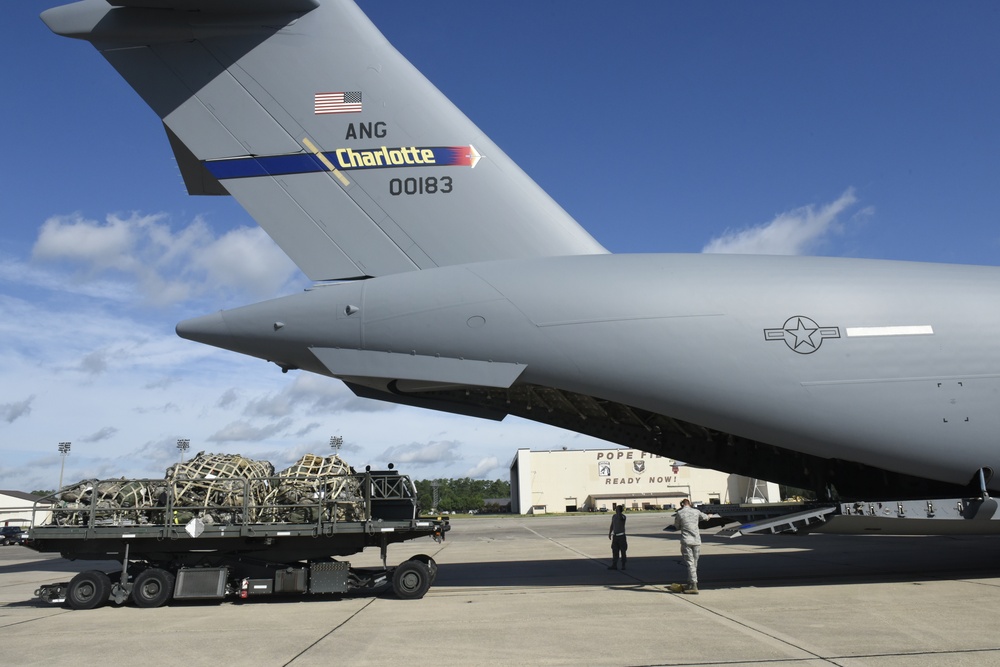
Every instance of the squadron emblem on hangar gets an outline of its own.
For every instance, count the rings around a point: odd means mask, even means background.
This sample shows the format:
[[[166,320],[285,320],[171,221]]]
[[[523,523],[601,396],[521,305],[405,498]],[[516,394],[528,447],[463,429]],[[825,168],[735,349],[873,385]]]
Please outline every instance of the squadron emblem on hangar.
[[[781,328],[765,329],[764,334],[765,340],[769,341],[782,340],[793,351],[800,354],[810,354],[818,350],[825,338],[841,338],[839,327],[822,327],[810,318],[802,316],[793,316],[785,321]]]

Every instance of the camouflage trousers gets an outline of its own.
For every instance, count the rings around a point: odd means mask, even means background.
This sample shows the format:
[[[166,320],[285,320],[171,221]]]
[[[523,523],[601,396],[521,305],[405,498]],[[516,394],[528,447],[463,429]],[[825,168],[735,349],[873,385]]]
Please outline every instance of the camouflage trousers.
[[[688,571],[688,585],[697,587],[698,581],[697,569],[700,552],[700,545],[689,545],[681,543],[681,553]]]

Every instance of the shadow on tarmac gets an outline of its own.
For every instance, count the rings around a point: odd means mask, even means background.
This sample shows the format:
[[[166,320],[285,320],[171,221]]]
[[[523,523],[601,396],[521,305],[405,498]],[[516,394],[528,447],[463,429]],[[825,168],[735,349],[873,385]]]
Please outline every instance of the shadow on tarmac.
[[[121,568],[117,561],[86,561],[82,560],[72,561],[61,558],[52,558],[38,557],[36,553],[24,547],[6,547],[20,549],[24,551],[23,558],[37,558],[37,560],[27,560],[23,562],[7,563],[0,564],[0,576],[5,574],[31,572],[43,572],[66,573],[70,575],[86,570],[97,569],[103,569],[109,571]]]
[[[735,540],[705,536],[698,572],[705,587],[723,588],[825,585],[962,580],[996,576],[1000,566],[1000,539],[988,536],[913,537],[818,535],[792,536],[777,535],[739,538]],[[659,586],[686,580],[686,570],[679,553],[679,541],[675,538],[665,545],[663,556],[629,556],[627,570],[609,571],[610,555],[600,559],[590,558],[442,564],[434,587],[552,587],[593,586],[630,587]],[[663,533],[630,534],[630,541],[642,537],[661,538]]]
[[[964,580],[996,576],[1000,563],[1000,538],[986,536],[912,537],[816,535],[794,536],[783,535],[747,537],[732,540],[705,535],[699,570],[701,584],[705,589],[864,584]],[[604,558],[585,557],[543,560],[507,560],[454,563],[440,562],[434,589],[481,588],[603,587],[644,592],[686,580],[686,570],[679,554],[679,541],[675,535],[648,531],[630,535],[630,540],[667,538],[661,556],[629,556],[627,570],[609,571],[610,553]],[[53,576],[53,580],[71,578],[74,573],[90,569],[113,570],[120,566],[111,561],[68,561],[58,558],[46,558],[0,565],[0,574],[32,572],[65,573],[64,577]],[[378,597],[383,591],[357,592],[358,597]]]

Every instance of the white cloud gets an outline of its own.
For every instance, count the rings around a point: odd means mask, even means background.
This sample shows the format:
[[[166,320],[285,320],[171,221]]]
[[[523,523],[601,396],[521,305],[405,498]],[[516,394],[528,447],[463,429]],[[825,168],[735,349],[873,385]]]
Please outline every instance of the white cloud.
[[[236,404],[236,403],[240,398],[240,392],[235,388],[229,388],[224,392],[215,405],[220,408],[228,408]]]
[[[847,189],[837,200],[817,208],[811,204],[780,214],[768,223],[739,230],[727,230],[722,236],[714,238],[703,248],[702,252],[709,253],[789,255],[801,255],[818,246],[829,234],[839,230],[837,217],[857,201],[852,189]]]
[[[52,292],[118,302],[134,301],[134,286],[126,283],[103,279],[95,279],[91,277],[84,281],[67,279],[65,274],[56,272],[41,266],[9,257],[1,257],[0,262],[0,283],[40,288]]]
[[[286,391],[282,393],[269,395],[249,402],[244,411],[247,416],[276,417],[285,417],[291,414],[296,406],[290,398],[289,393]]]
[[[465,476],[474,479],[492,477],[490,473],[500,467],[499,459],[493,455],[489,457],[482,458],[477,465],[466,472]]]
[[[178,378],[166,376],[151,381],[144,385],[144,389],[166,389],[180,380]]]
[[[163,216],[133,217],[127,220],[114,216],[108,216],[106,224],[101,224],[91,220],[86,220],[79,213],[68,216],[54,216],[45,221],[39,233],[33,252],[33,257],[40,260],[73,261],[94,270],[116,269],[123,271],[135,270],[133,254],[137,239],[137,230],[156,221]]]
[[[110,354],[108,350],[96,350],[86,355],[81,361],[78,368],[85,373],[93,375],[101,374],[107,370],[109,363]]]
[[[180,406],[173,402],[169,402],[164,404],[151,407],[147,406],[138,406],[133,408],[132,411],[138,414],[162,414],[179,413],[181,410]]]
[[[8,423],[12,423],[16,420],[31,413],[31,403],[36,397],[33,395],[22,401],[12,403],[0,404],[0,418]]]
[[[253,298],[268,298],[287,290],[291,282],[302,279],[295,266],[259,227],[238,227],[217,238],[200,217],[175,231],[164,214],[144,215],[134,213],[127,217],[108,215],[103,223],[76,215],[50,217],[42,226],[32,252],[34,262],[49,266],[50,276],[36,269],[28,275],[19,274],[16,266],[0,267],[0,278],[57,290],[67,283],[79,290],[85,285],[98,296],[114,292],[120,298],[130,291],[113,288],[114,283],[131,283],[133,290],[145,304],[161,307],[215,294],[240,294]]]
[[[381,459],[398,464],[403,464],[420,467],[436,464],[449,463],[459,460],[457,452],[459,444],[453,441],[433,441],[426,443],[414,443],[390,447],[381,454]]]
[[[102,428],[98,431],[90,435],[80,439],[83,442],[97,442],[109,439],[118,433],[118,428],[107,426]]]
[[[276,418],[287,417],[296,413],[315,414],[320,413],[342,415],[349,413],[386,411],[395,409],[394,404],[358,398],[342,383],[323,376],[306,373],[295,374],[293,381],[284,387],[280,391],[249,400],[244,410],[244,415],[251,418],[255,417]]]
[[[323,376],[307,373],[299,373],[294,376],[294,380],[277,393],[267,395],[250,401],[244,411],[247,416],[285,417],[297,410],[314,413],[321,412],[331,414],[338,414],[358,412],[375,412],[393,410],[396,406],[390,403],[358,398],[342,383]]]
[[[287,429],[293,423],[289,417],[261,427],[256,427],[245,421],[232,422],[209,437],[208,440],[214,442],[257,442],[265,440],[278,434]]]
[[[129,375],[144,373],[141,387],[176,373],[178,368],[205,355],[208,348],[190,345],[174,335],[172,318],[164,322],[142,321],[131,315],[126,308],[103,308],[109,304],[96,304],[90,300],[65,299],[63,294],[54,299],[38,298],[22,299],[0,294],[0,340],[4,341],[0,355],[0,386],[15,387],[36,386],[39,397],[50,394],[46,387],[64,387],[81,379],[92,381],[113,373]]]
[[[295,437],[301,438],[307,435],[314,430],[322,425],[318,422],[312,422],[295,433]]]
[[[297,270],[295,266],[262,229],[242,227],[229,232],[192,253],[192,266],[200,269],[210,283],[245,292],[256,297],[264,298],[276,294],[284,288]]]

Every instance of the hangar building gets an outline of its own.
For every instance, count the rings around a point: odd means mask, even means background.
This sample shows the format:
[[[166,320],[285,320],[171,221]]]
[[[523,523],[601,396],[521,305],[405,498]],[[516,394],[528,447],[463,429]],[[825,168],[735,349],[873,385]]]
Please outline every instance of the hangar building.
[[[519,449],[511,464],[510,471],[512,504],[511,511],[519,514],[609,510],[621,503],[631,510],[671,508],[678,506],[681,499],[689,496],[696,505],[700,503],[776,502],[780,500],[777,485],[704,468],[698,468],[640,450],[609,447],[605,449],[539,451]]]
[[[26,528],[31,525],[33,508],[36,502],[42,497],[14,490],[0,490],[0,526],[20,526]],[[34,518],[40,523],[46,522],[50,515],[48,511],[49,504],[40,504],[41,512]]]

